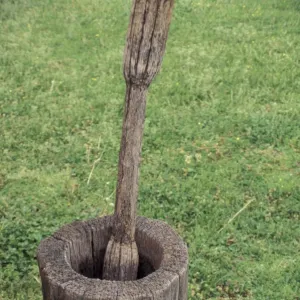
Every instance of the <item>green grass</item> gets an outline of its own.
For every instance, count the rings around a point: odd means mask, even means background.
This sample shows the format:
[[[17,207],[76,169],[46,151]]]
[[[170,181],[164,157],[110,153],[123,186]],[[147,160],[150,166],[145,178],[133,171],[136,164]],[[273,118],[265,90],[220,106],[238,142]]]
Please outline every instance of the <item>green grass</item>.
[[[298,0],[177,0],[162,69],[149,90],[141,172],[139,202],[139,214],[165,220],[177,230],[188,244],[190,258],[189,287],[190,299],[216,299],[295,300],[300,298],[300,75],[300,6]],[[40,241],[64,224],[76,219],[86,219],[111,213],[113,208],[125,86],[122,74],[122,58],[131,2],[127,0],[14,0],[0,0],[0,137],[0,300],[41,300],[40,284],[35,252]],[[101,156],[101,161],[96,165],[89,186],[87,182],[94,161]],[[232,221],[228,221],[249,202],[253,201]]]

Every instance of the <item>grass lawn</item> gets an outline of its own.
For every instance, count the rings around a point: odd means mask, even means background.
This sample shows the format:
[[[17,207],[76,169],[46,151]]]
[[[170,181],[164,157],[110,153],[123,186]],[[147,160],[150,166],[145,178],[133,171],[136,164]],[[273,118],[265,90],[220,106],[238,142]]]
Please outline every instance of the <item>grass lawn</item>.
[[[300,0],[177,0],[162,69],[150,88],[148,99],[140,178],[139,215],[165,220],[176,229],[188,244],[190,258],[189,299],[218,299],[293,300],[300,299],[300,32]],[[122,60],[131,2],[127,0],[0,0],[0,151],[0,300],[41,300],[40,283],[35,255],[39,242],[64,224],[76,219],[86,219],[113,213],[125,88],[122,72]],[[94,163],[94,170],[87,184]]]

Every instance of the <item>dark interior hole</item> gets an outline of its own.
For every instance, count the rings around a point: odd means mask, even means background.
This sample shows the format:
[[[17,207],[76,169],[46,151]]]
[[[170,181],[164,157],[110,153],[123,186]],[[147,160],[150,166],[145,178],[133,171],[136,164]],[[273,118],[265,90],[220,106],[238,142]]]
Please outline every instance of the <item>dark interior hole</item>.
[[[154,267],[151,264],[145,257],[141,256],[139,258],[139,265],[138,270],[137,279],[140,279],[147,276],[155,271]]]
[[[79,273],[84,276],[90,278],[97,278],[102,279],[103,259],[104,261],[105,250],[101,250],[98,258],[95,257],[93,261],[95,263],[91,263],[91,260],[88,258],[84,259],[79,263],[78,268],[78,273]],[[148,259],[141,255],[140,255],[139,259],[139,263],[137,279],[140,279],[147,276],[156,270],[154,268]]]

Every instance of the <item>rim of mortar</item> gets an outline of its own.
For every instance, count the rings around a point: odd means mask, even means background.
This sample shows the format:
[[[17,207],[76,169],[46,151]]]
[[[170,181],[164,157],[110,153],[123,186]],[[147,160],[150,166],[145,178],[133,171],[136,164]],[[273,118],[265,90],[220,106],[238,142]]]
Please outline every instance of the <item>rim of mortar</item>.
[[[111,281],[94,278],[89,278],[75,271],[71,266],[70,249],[70,244],[85,234],[91,234],[98,229],[107,233],[107,243],[111,233],[113,216],[105,216],[105,217],[93,219],[85,221],[77,221],[63,226],[50,237],[43,240],[40,244],[38,248],[37,254],[40,270],[50,282],[60,288],[69,292],[76,291],[81,291],[83,295],[88,295],[96,297],[101,295],[101,300],[112,295],[112,291],[115,291],[116,297],[129,295],[132,297],[155,292],[159,293],[163,291],[167,285],[175,285],[179,282],[179,286],[186,284],[179,279],[186,278],[188,262],[188,253],[187,246],[176,232],[164,221],[151,219],[139,216],[137,217],[136,228],[136,239],[138,247],[141,238],[144,236],[151,239],[159,245],[162,249],[161,258],[158,266],[154,266],[155,271],[144,277],[133,281]]]

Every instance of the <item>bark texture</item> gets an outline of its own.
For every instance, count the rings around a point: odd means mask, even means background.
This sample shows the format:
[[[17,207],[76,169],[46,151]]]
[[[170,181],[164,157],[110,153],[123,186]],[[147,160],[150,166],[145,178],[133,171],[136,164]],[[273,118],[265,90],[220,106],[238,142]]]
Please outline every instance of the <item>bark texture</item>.
[[[102,268],[105,250],[109,241],[113,228],[113,216],[73,223],[65,226],[48,238],[42,241],[38,249],[37,256],[42,283],[43,299],[48,300],[166,300],[187,300],[187,282],[188,260],[187,247],[179,236],[164,222],[157,220],[153,220],[142,217],[137,217],[136,228],[136,241],[142,262],[139,266],[139,280],[133,281],[114,281],[102,280]]]
[[[145,114],[147,89],[160,68],[166,44],[174,0],[134,0],[127,35],[127,39],[124,54],[124,76],[126,83],[126,92],[120,154],[119,159],[114,228],[113,233],[106,252],[104,264],[104,278],[111,280],[132,280],[136,278],[139,258],[137,248],[135,242],[136,208],[138,193],[138,184],[139,170]]]

